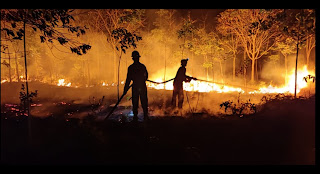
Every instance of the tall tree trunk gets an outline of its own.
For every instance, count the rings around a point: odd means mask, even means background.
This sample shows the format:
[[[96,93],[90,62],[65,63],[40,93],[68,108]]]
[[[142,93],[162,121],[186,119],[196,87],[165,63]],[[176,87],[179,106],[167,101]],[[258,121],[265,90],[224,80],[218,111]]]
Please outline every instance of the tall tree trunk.
[[[255,63],[255,59],[254,56],[251,60],[252,62],[251,66],[252,64],[251,69],[251,81],[254,82],[254,73],[255,65],[254,67]]]
[[[206,70],[206,79],[208,82],[209,78],[209,68],[207,65]],[[205,56],[205,62],[208,62],[208,59],[207,55],[203,55]]]
[[[26,47],[26,10],[24,16],[23,29],[23,42],[24,52],[25,68],[25,72],[26,88],[26,95],[27,99],[26,101],[27,107],[28,121],[27,126],[28,124],[28,142],[30,146],[32,142],[32,133],[31,124],[32,116],[30,114],[30,109],[29,92],[27,70],[27,64]]]
[[[222,65],[222,61],[220,59],[219,64],[220,64],[220,68],[221,78],[224,83],[224,78]]]
[[[313,39],[313,37],[309,37],[306,41],[306,61],[308,62],[306,62],[308,69],[309,67],[310,55],[312,50],[315,45],[313,42],[314,37]]]
[[[235,80],[235,67],[236,59],[236,55],[234,51],[233,60],[233,80]]]
[[[257,82],[258,80],[258,60],[257,58],[255,65],[255,75]]]
[[[285,84],[289,83],[288,82],[288,60],[287,59],[288,55],[286,55],[288,54],[284,55],[285,61]]]
[[[9,45],[7,49],[8,51],[8,59],[9,57],[8,61],[9,67],[8,66],[9,72],[9,82],[12,82],[11,67],[11,59],[9,49]]]
[[[15,64],[16,70],[16,74],[18,81],[19,83],[20,81],[20,77],[19,73],[18,62],[16,52],[15,53]]]
[[[246,53],[244,49],[243,60],[244,58],[243,69],[243,74],[245,86],[246,88]]]
[[[23,24],[25,25],[23,25],[24,29],[24,41],[23,39],[24,43],[24,52],[25,68],[25,74],[26,86],[27,94],[26,92],[27,98],[28,114],[28,116],[30,116],[29,105],[29,94],[28,79],[27,67],[27,63],[26,48],[26,37],[25,39],[26,34],[26,30],[25,26],[26,24],[25,20],[27,19],[25,19]]]
[[[101,60],[100,62],[101,56],[99,52],[98,54],[98,58],[97,62],[98,70],[97,69],[98,75],[97,76],[98,78],[96,79],[99,79],[99,83],[102,79],[101,76],[101,70],[100,66],[101,62],[100,64]]]
[[[116,50],[115,51],[116,47],[114,46],[113,50],[113,54],[114,60],[113,58],[114,67],[113,65],[114,69],[114,72],[113,70],[114,74],[114,80],[112,81],[116,82],[117,80],[117,67],[116,69],[117,65],[117,61]]]
[[[296,99],[296,95],[297,81],[297,71],[298,57],[299,43],[299,38],[298,41],[296,45],[297,46],[296,57],[295,72],[295,87],[294,96]]]
[[[87,70],[88,80],[87,84],[88,82],[88,86],[90,86],[90,80],[91,82],[90,75],[90,70],[89,65],[89,61],[87,58]]]
[[[213,65],[211,69],[212,71],[212,81],[215,81],[214,76],[214,70]]]
[[[118,100],[120,100],[119,89],[119,85],[120,81],[119,83],[120,79],[120,65],[122,53],[121,51],[119,58],[118,67],[117,79],[118,77],[117,84],[117,94]]]
[[[9,48],[9,46],[7,43],[7,47],[8,57],[9,58],[8,61],[9,67],[8,65],[9,75],[9,82],[12,82],[11,71],[11,60]],[[6,44],[7,42],[8,44],[7,38],[7,34],[5,34]],[[5,28],[5,24],[4,22],[4,26]]]
[[[164,81],[166,81],[166,45],[165,43],[165,48],[164,61]],[[166,83],[164,83],[164,88],[165,90]]]

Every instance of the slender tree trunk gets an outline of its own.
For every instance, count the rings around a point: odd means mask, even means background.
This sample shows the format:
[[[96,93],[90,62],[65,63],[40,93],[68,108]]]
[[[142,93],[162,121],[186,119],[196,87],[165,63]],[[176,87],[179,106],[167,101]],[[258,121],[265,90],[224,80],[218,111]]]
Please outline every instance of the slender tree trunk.
[[[312,50],[314,46],[313,41],[313,37],[311,37],[307,39],[306,42],[306,60],[307,62],[306,63],[308,68],[309,68],[309,64],[311,51]]]
[[[9,49],[9,45],[7,49],[8,51],[8,59],[9,57],[8,62],[9,66],[8,71],[9,69],[9,82],[12,82],[11,67],[11,59]]]
[[[233,61],[233,80],[235,80],[235,68],[236,58],[236,54],[234,52]]]
[[[166,45],[165,43],[165,48],[164,61],[164,81],[166,81]],[[164,88],[165,90],[166,83],[164,83]]]
[[[122,53],[121,51],[119,58],[118,67],[117,79],[118,77],[117,84],[117,95],[119,101],[120,98],[119,94],[119,90],[120,76],[120,65]]]
[[[221,78],[224,83],[224,81],[223,76],[224,78],[223,74],[222,61],[220,59],[219,64],[220,64],[220,68]]]
[[[9,59],[8,60],[9,68],[8,66],[9,74],[9,82],[12,82],[11,71],[11,60],[9,48],[9,45],[7,44],[7,48],[8,56]],[[5,34],[6,44],[7,42],[8,43],[7,38],[7,34]],[[4,22],[4,26],[5,28],[5,24]]]
[[[51,84],[53,84],[53,77],[52,68],[50,68],[50,72],[49,70],[50,76]]]
[[[90,86],[90,80],[91,82],[90,75],[90,70],[89,65],[89,61],[87,58],[87,70],[88,80],[87,84],[88,82],[88,86]]]
[[[16,74],[18,81],[19,83],[20,81],[20,77],[19,73],[18,62],[16,52],[15,53],[15,62],[16,70]]]
[[[98,57],[97,63],[98,69],[97,73],[98,71],[98,76],[97,74],[98,78],[96,79],[99,79],[99,83],[102,79],[101,76],[101,70],[100,66],[101,62],[100,64],[101,60],[100,62],[101,57],[99,52]]]
[[[212,64],[212,81],[215,81],[214,76],[214,69]]]
[[[254,82],[254,73],[255,65],[254,67],[255,63],[255,58],[254,57],[250,60],[252,60],[251,73],[251,81]]]
[[[255,73],[256,79],[258,82],[258,60],[257,58],[255,65]]]
[[[246,72],[246,55],[244,51],[243,58],[243,77],[245,80]]]
[[[28,142],[30,146],[32,143],[32,135],[31,122],[32,116],[30,114],[30,109],[29,92],[27,70],[27,64],[26,47],[26,11],[24,15],[23,30],[23,42],[24,52],[25,68],[25,72],[26,88],[26,94],[27,100],[25,101],[27,105],[28,122]]]
[[[287,56],[289,55],[284,55],[285,61],[285,84],[289,83],[288,82],[288,63]]]
[[[28,112],[28,116],[30,116],[29,105],[29,95],[28,80],[27,66],[27,62],[26,49],[26,40],[25,35],[26,37],[26,30],[25,25],[26,23],[24,19],[24,27],[23,25],[24,29],[24,51],[25,67],[25,73],[26,85],[27,95],[26,93],[27,97]]]
[[[306,63],[308,68],[309,66],[309,59],[311,50],[306,50],[306,58],[307,62]]]
[[[298,48],[299,44],[299,38],[298,41],[296,45],[297,46],[296,57],[295,72],[295,87],[294,96],[296,99],[296,95],[297,81],[297,70],[298,58],[298,54],[299,46]]]
[[[116,49],[114,45],[113,50],[113,55],[114,59],[113,60],[114,64],[113,68],[114,66],[114,82],[118,81],[117,80],[117,70],[116,66],[117,68],[117,63],[116,50],[114,49]]]
[[[206,79],[208,82],[209,78],[209,67],[207,65],[206,70]],[[205,57],[205,62],[208,62],[208,58],[206,54]]]

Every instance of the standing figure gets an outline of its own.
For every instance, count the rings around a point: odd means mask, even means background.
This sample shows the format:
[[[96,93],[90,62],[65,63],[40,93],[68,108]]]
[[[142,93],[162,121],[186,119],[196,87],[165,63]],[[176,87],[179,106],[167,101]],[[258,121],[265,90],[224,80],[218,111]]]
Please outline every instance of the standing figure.
[[[124,94],[126,94],[129,88],[129,85],[132,79],[133,82],[132,87],[132,100],[133,110],[132,110],[134,115],[133,117],[133,121],[136,122],[138,121],[138,113],[139,99],[140,97],[142,108],[143,108],[144,118],[145,121],[148,120],[148,103],[147,90],[146,81],[148,78],[148,72],[144,64],[140,63],[139,60],[141,56],[140,56],[138,51],[133,51],[132,54],[132,58],[134,62],[134,63],[129,66],[128,69],[127,76],[124,88]]]
[[[176,108],[176,99],[178,96],[178,108],[181,109],[183,104],[184,97],[183,92],[183,81],[188,82],[189,82],[193,79],[196,80],[196,78],[192,77],[186,75],[186,71],[187,61],[190,59],[186,58],[188,59],[182,59],[181,62],[181,66],[178,70],[173,83],[174,90],[173,88],[172,105],[173,109]]]

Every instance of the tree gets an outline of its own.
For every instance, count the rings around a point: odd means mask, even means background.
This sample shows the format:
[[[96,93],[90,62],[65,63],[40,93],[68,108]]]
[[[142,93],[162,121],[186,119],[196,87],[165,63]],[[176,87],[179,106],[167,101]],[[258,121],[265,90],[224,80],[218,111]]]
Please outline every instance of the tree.
[[[213,68],[213,61],[209,59],[209,55],[212,54],[213,47],[216,47],[215,42],[217,38],[214,32],[206,32],[205,28],[203,27],[196,30],[195,31],[195,36],[193,39],[193,47],[190,49],[197,55],[201,55],[204,57],[204,61],[203,66],[206,70],[206,73],[207,79],[208,81],[209,73],[209,68]]]
[[[85,54],[92,46],[79,42],[63,31],[66,30],[73,35],[79,36],[85,34],[86,27],[75,26],[71,23],[74,19],[71,14],[72,10],[64,9],[58,9],[60,10],[52,9],[1,9],[1,21],[10,23],[11,25],[7,27],[1,28],[1,31],[5,31],[7,35],[12,37],[12,39],[21,40],[23,37],[25,68],[26,90],[26,97],[22,97],[27,100],[28,115],[31,119],[30,110],[30,101],[33,96],[33,91],[29,96],[28,81],[27,65],[26,42],[26,28],[31,28],[35,31],[38,31],[40,35],[40,39],[41,43],[48,42],[52,43],[57,42],[61,45],[65,46],[68,49],[73,53],[80,55]],[[30,126],[29,127],[28,132],[31,137],[31,133]],[[28,121],[29,125],[31,124],[31,121]]]
[[[296,46],[296,54],[295,73],[295,91],[294,96],[296,97],[297,75],[298,57],[299,47],[314,36],[315,32],[315,11],[311,9],[295,9],[291,10],[284,10],[277,18],[278,21],[281,26],[282,31],[288,36],[292,38],[295,42]]]
[[[175,29],[175,24],[174,26],[175,20],[174,15],[176,12],[176,10],[159,9],[156,13],[158,16],[153,24],[158,28],[151,30],[153,40],[155,38],[157,42],[161,44],[161,47],[164,47],[164,52],[163,54],[161,50],[159,55],[164,55],[164,74],[163,81],[166,81],[166,77],[167,59],[167,46],[169,45],[170,49],[175,41],[173,40],[175,33],[174,34]],[[165,87],[166,83],[165,85],[164,83],[164,89]]]
[[[113,29],[112,34],[113,38],[117,41],[115,47],[117,51],[117,55],[119,56],[118,73],[118,86],[117,84],[118,100],[119,100],[119,79],[120,63],[123,52],[125,54],[127,49],[131,47],[135,48],[137,47],[136,42],[137,42],[143,38],[127,31],[127,30],[123,28],[119,28],[114,30]]]
[[[289,82],[288,81],[287,77],[288,75],[288,57],[289,55],[294,53],[295,51],[295,41],[291,38],[284,35],[283,38],[274,45],[274,50],[279,51],[284,56],[285,60],[285,83]]]
[[[315,36],[313,33],[312,36],[308,37],[306,40],[306,45],[305,43],[306,51],[306,58],[307,62],[306,62],[308,67],[309,67],[310,57],[311,52],[314,47],[315,49]],[[315,27],[315,24],[314,25]]]
[[[237,36],[248,57],[251,61],[251,81],[254,82],[254,73],[255,61],[268,53],[268,52],[272,47],[279,36],[278,27],[277,25],[274,25],[276,21],[276,17],[280,10],[249,9],[229,9],[231,10],[226,10],[219,14],[218,19],[218,30],[222,31],[225,33],[231,33]]]
[[[97,9],[88,11],[88,16],[84,16],[83,20],[87,20],[90,26],[105,36],[106,40],[106,46],[112,49],[113,53],[114,61],[113,59],[114,69],[113,71],[114,75],[114,81],[117,81],[118,74],[119,70],[117,70],[119,54],[117,54],[117,48],[118,41],[113,36],[113,31],[123,28],[124,29],[131,33],[135,33],[139,29],[144,26],[144,22],[145,20],[144,15],[145,11],[138,9]]]
[[[235,76],[236,72],[235,73],[236,65],[236,61],[239,45],[239,38],[237,37],[233,34],[229,34],[225,33],[227,34],[222,35],[220,40],[221,44],[225,47],[226,51],[231,53],[233,58],[233,80],[235,80]]]
[[[96,9],[98,10],[93,10],[89,12],[91,23],[90,25],[92,26],[106,37],[106,41],[109,47],[113,50],[114,60],[114,81],[117,81],[117,95],[119,100],[120,67],[120,64],[122,53],[125,53],[125,50],[132,46],[135,48],[135,42],[139,40],[131,40],[137,38],[142,38],[134,34],[139,28],[144,27],[144,15],[145,11],[138,9]],[[118,69],[115,68],[118,67]]]
[[[181,56],[183,59],[184,55],[184,48],[191,49],[193,45],[192,44],[192,39],[194,34],[196,30],[196,28],[194,24],[196,21],[197,20],[193,20],[192,21],[191,16],[189,12],[187,18],[183,18],[183,23],[181,28],[177,30],[178,37],[179,39],[183,39],[183,41],[181,45],[180,44],[181,52]]]

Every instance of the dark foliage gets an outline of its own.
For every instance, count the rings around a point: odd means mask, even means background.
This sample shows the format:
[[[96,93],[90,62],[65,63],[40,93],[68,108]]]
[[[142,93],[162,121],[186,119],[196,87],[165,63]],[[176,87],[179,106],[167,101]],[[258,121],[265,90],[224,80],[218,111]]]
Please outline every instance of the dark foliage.
[[[5,33],[13,39],[21,40],[24,35],[24,31],[22,25],[17,25],[17,23],[23,24],[25,21],[26,27],[31,27],[35,31],[40,31],[40,40],[42,44],[46,41],[53,43],[53,39],[54,40],[58,41],[61,45],[70,44],[71,51],[80,55],[85,54],[92,46],[85,44],[81,44],[68,38],[62,33],[55,28],[64,28],[73,33],[77,36],[84,35],[87,27],[73,26],[71,23],[74,19],[71,14],[72,10],[66,9],[23,9],[13,10],[2,9],[1,12],[1,20],[2,20],[11,24],[11,28],[5,27],[0,30],[7,32]],[[21,28],[17,27],[20,26]]]
[[[135,48],[136,48],[136,42],[139,42],[137,41],[142,40],[142,37],[138,36],[135,34],[128,31],[127,29],[123,28],[118,28],[112,31],[112,37],[117,40],[120,45],[120,48],[122,52],[126,53],[126,49],[127,49],[132,46]],[[119,52],[119,46],[116,46],[116,48]]]

